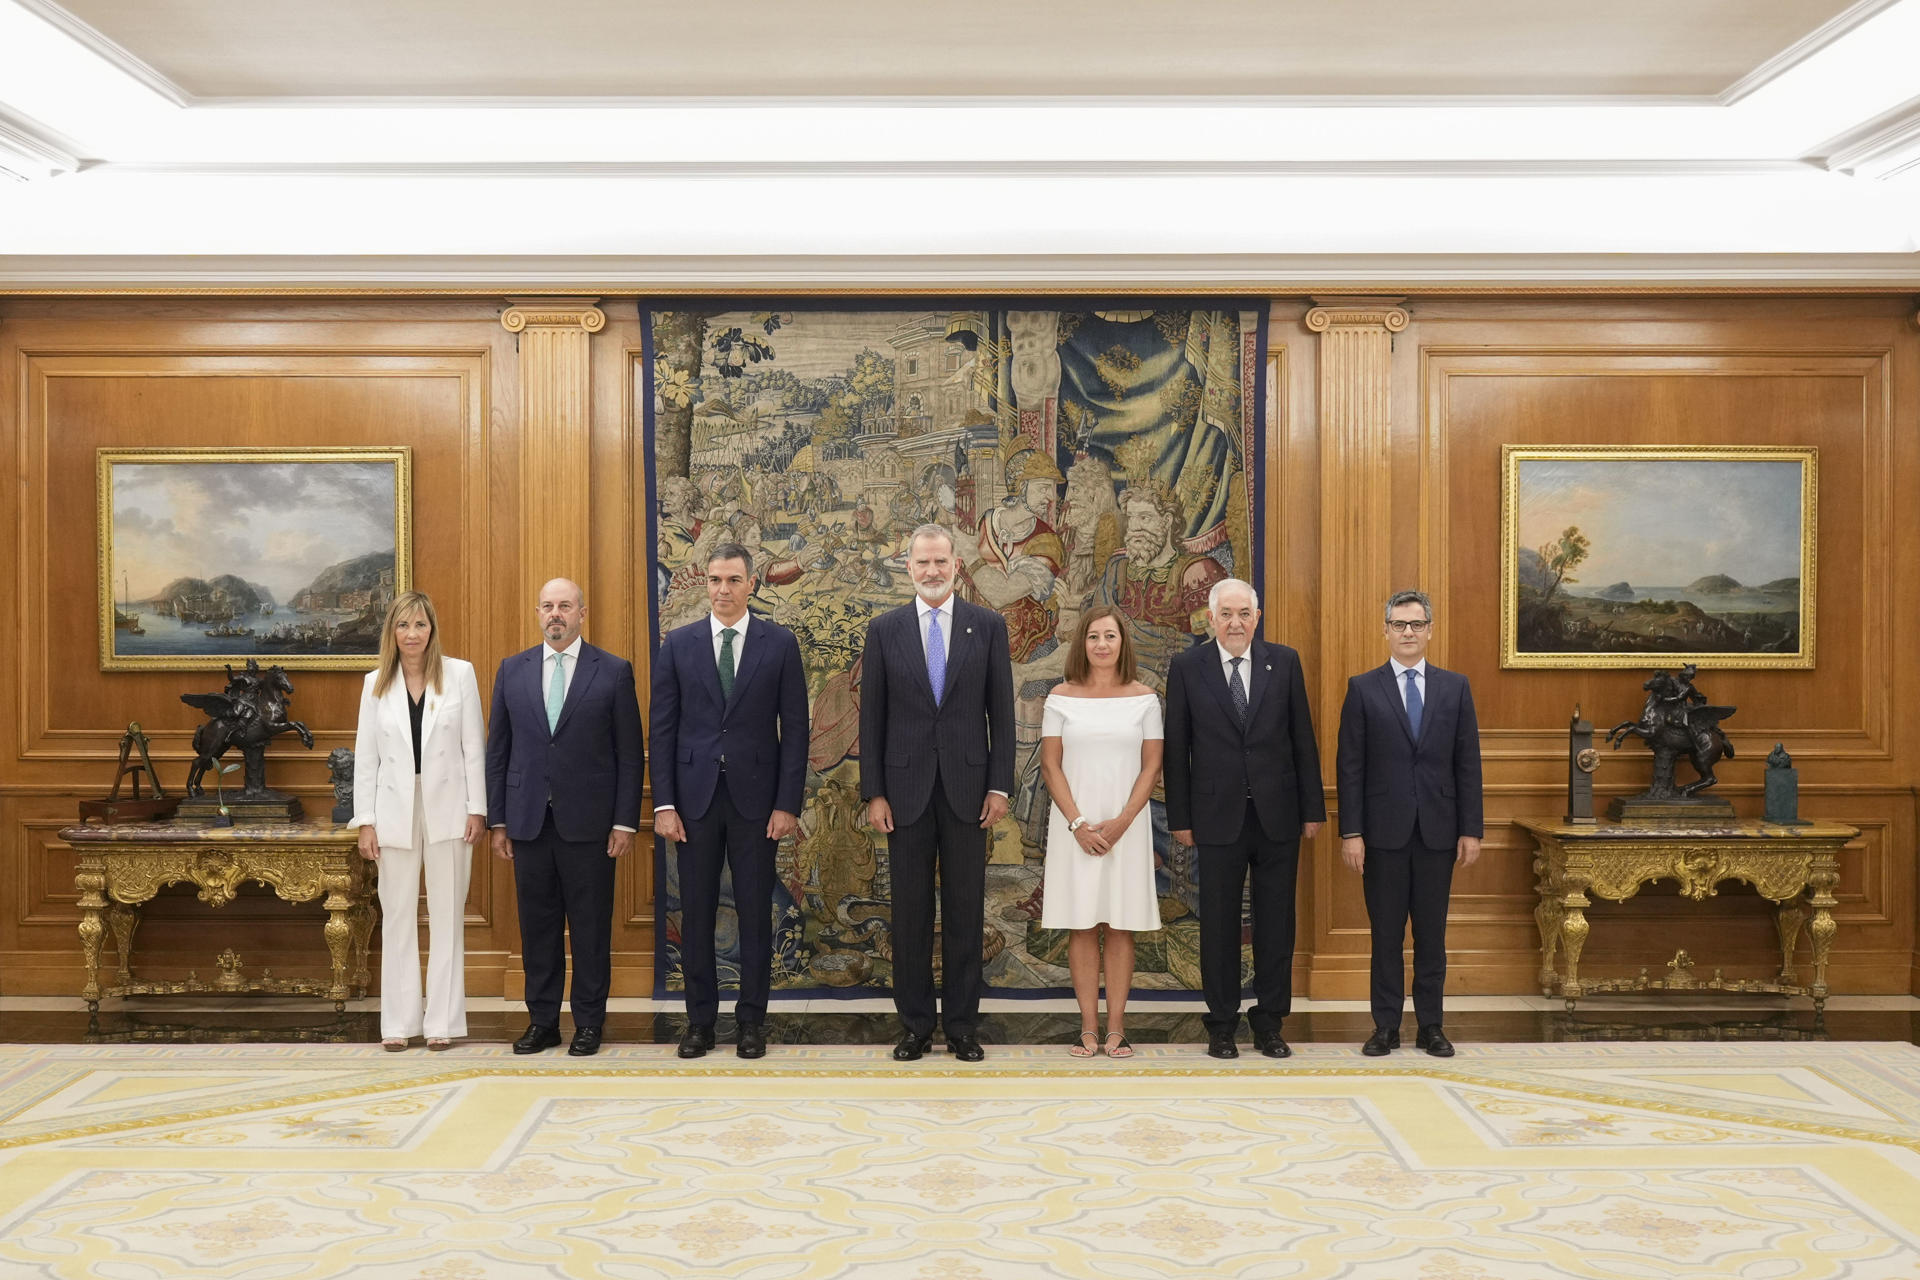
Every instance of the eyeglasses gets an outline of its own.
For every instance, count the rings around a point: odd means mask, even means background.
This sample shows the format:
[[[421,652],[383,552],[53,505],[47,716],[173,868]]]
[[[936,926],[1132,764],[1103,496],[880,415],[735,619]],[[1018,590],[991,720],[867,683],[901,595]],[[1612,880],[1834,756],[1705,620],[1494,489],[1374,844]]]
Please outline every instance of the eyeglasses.
[[[1426,632],[1431,626],[1430,620],[1410,620],[1394,619],[1387,621],[1386,626],[1396,633],[1412,632],[1418,634]]]

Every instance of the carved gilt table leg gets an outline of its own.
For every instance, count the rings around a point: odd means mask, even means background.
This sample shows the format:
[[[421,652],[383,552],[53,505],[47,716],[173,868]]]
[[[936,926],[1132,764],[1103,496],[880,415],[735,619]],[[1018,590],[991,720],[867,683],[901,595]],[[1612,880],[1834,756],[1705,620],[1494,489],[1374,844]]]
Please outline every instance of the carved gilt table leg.
[[[353,903],[349,895],[351,880],[349,874],[337,873],[324,876],[326,894],[324,905],[329,917],[323,931],[331,958],[332,982],[326,997],[334,1001],[336,1012],[344,1012],[345,1002],[349,995],[348,968],[353,931],[349,916]]]
[[[355,904],[348,914],[352,930],[351,947],[353,966],[351,983],[354,997],[359,998],[367,994],[370,979],[368,963],[371,937],[376,917],[375,909],[369,903],[361,902]]]
[[[1839,880],[1838,855],[1832,850],[1821,850],[1814,854],[1808,876],[1810,903],[1813,913],[1808,929],[1811,938],[1813,957],[1813,979],[1809,990],[1817,1014],[1823,1013],[1825,1000],[1828,994],[1827,967],[1830,952],[1837,925],[1830,912],[1837,903],[1832,892]]]
[[[91,1013],[97,1012],[101,995],[98,979],[100,955],[105,928],[102,922],[102,912],[106,905],[106,874],[95,857],[82,852],[75,878],[81,916],[78,929],[83,950],[85,977],[81,994]]]
[[[132,982],[131,960],[134,937],[141,920],[141,910],[139,904],[128,904],[109,901],[105,909],[106,922],[112,933],[118,961],[118,982],[122,987]]]
[[[1776,921],[1782,957],[1782,964],[1778,980],[1781,985],[1793,985],[1796,974],[1793,957],[1797,947],[1800,934],[1810,914],[1807,899],[1803,896],[1776,903]]]
[[[1568,855],[1559,903],[1565,915],[1559,930],[1566,959],[1566,976],[1561,988],[1567,1012],[1572,1013],[1582,992],[1578,968],[1580,958],[1590,927],[1583,910],[1590,904],[1586,891],[1591,885],[1590,857],[1583,855]]]
[[[1546,850],[1536,850],[1534,865],[1537,881],[1537,903],[1534,913],[1541,944],[1541,960],[1539,979],[1543,996],[1552,996],[1558,984],[1558,975],[1555,969],[1556,954],[1560,945],[1565,912],[1559,901],[1560,885],[1552,870]]]

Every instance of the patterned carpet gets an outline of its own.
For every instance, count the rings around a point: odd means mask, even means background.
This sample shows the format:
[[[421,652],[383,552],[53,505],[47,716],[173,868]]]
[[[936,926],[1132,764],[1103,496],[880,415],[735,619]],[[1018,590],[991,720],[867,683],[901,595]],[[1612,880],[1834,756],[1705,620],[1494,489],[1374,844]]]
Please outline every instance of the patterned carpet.
[[[514,1058],[503,1044],[386,1056],[375,1046],[108,1047],[0,1046],[0,1277],[519,1280],[678,1278],[952,1280],[1194,1276],[1304,1280],[1561,1280],[1565,1277],[1920,1280],[1920,1049],[1908,1044],[1467,1046],[1449,1063],[1401,1053],[1376,1066],[1345,1045],[1301,1045],[1290,1062],[1213,1063],[1192,1046],[1144,1047],[1133,1062],[1074,1062],[1059,1048],[997,1048],[983,1066],[964,1068],[943,1056],[900,1068],[876,1048],[782,1048],[757,1065],[722,1056],[682,1065],[667,1046],[617,1047],[592,1060]]]

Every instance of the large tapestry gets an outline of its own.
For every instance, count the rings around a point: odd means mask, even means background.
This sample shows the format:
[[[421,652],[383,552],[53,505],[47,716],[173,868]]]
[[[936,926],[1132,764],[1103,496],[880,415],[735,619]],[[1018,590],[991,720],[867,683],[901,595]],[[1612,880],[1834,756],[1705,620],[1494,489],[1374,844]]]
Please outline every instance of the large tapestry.
[[[751,607],[796,632],[807,664],[812,724],[802,828],[778,850],[774,989],[824,994],[891,985],[886,837],[866,828],[859,787],[859,703],[863,637],[870,618],[913,599],[906,564],[909,531],[928,521],[953,529],[962,570],[957,591],[1007,618],[1015,676],[1018,780],[1010,814],[990,840],[984,948],[988,986],[1004,992],[1066,986],[1066,934],[1039,926],[1048,801],[1038,766],[1042,703],[1063,676],[1064,645],[1089,603],[1116,603],[1132,621],[1144,679],[1159,689],[1168,660],[1204,632],[1208,589],[1224,576],[1258,580],[1265,312],[1202,303],[1113,310],[1052,302],[986,307],[971,299],[963,309],[736,309],[730,304],[641,311],[646,382],[654,389],[645,410],[656,636],[706,614],[705,556],[720,541],[752,548],[761,582]],[[1159,795],[1151,806],[1163,929],[1138,936],[1138,989],[1198,988],[1193,850],[1170,845]],[[657,842],[658,989],[681,991],[679,889],[675,862]],[[737,924],[723,884],[720,972],[723,987],[737,981]]]

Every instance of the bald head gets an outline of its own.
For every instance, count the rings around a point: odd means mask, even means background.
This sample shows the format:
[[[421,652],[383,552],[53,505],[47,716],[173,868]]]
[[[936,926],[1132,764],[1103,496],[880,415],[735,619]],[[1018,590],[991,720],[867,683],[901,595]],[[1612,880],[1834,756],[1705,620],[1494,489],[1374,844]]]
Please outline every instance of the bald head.
[[[545,642],[558,652],[566,649],[580,636],[585,614],[584,592],[578,584],[567,578],[555,578],[544,584],[538,597],[537,612]]]

